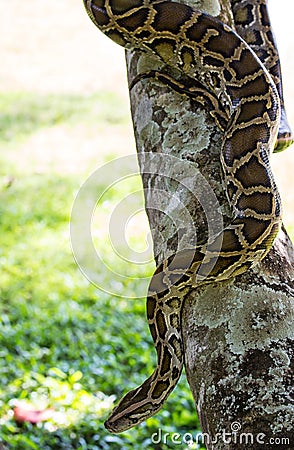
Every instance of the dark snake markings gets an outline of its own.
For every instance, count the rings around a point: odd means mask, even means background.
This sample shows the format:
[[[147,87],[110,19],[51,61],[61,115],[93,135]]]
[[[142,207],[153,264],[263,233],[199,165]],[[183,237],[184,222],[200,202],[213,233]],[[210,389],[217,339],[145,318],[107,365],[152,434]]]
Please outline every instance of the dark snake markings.
[[[211,113],[224,134],[220,156],[228,197],[235,219],[213,241],[188,251],[183,251],[164,261],[156,270],[150,283],[147,301],[147,313],[149,325],[157,352],[158,364],[152,375],[140,386],[126,394],[113,411],[105,424],[109,431],[116,433],[129,429],[155,414],[161,407],[179,380],[183,365],[183,355],[181,331],[181,310],[184,298],[190,289],[201,284],[228,279],[244,272],[259,262],[269,251],[278,232],[281,220],[280,200],[269,162],[269,156],[273,149],[281,150],[293,142],[284,110],[279,60],[268,18],[265,0],[231,0],[238,34],[222,22],[202,12],[180,3],[158,0],[84,0],[89,17],[102,32],[124,47],[151,53],[166,64],[166,73],[154,71],[145,76],[152,76],[200,102],[208,104]],[[169,74],[168,67],[176,68],[181,75],[176,80]]]

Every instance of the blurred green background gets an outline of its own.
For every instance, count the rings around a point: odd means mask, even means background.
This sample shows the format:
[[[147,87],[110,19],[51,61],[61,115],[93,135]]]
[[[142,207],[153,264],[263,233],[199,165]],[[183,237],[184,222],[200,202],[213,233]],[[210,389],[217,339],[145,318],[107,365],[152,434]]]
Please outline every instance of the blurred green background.
[[[80,186],[94,170],[113,158],[135,153],[129,106],[123,50],[99,33],[91,23],[83,9],[82,1],[67,0],[46,2],[38,0],[0,2],[1,57],[0,76],[0,263],[1,315],[0,352],[0,442],[12,449],[156,449],[179,448],[168,439],[166,443],[153,444],[150,437],[160,429],[165,433],[197,433],[199,426],[190,392],[184,377],[161,413],[138,427],[119,436],[110,436],[102,426],[115,398],[144,380],[154,367],[155,356],[145,316],[145,300],[120,300],[96,288],[80,273],[71,253],[69,226],[71,207]],[[292,14],[283,17],[271,0],[270,5],[274,9],[275,29],[281,48],[286,100],[290,122],[294,125],[293,51],[294,40],[290,41],[291,27],[285,23]],[[283,199],[285,223],[292,236],[294,231],[293,191],[293,149],[273,156],[273,166]],[[51,419],[37,425],[15,423],[13,412],[16,401],[25,402],[38,409],[53,407],[54,413]],[[107,223],[106,215],[125,194],[141,187],[138,176],[122,187],[115,186],[96,220],[100,224]],[[123,294],[144,297],[146,292],[139,278],[151,276],[154,265],[150,263],[138,268],[137,279],[125,281],[119,288]],[[130,230],[130,245],[140,252],[148,230],[146,218],[141,215]],[[102,266],[100,275],[106,288],[112,281]],[[102,228],[100,247],[106,253],[110,251],[104,241],[105,233]],[[285,1],[285,8],[293,9],[290,0]]]

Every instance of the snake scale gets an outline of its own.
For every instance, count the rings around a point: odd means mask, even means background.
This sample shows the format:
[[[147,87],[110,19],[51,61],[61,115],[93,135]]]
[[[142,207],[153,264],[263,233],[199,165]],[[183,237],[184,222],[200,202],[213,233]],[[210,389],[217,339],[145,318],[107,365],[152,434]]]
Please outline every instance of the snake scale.
[[[150,330],[156,347],[158,363],[152,375],[140,386],[127,393],[116,406],[105,424],[106,428],[113,433],[118,433],[133,427],[158,412],[178,381],[183,367],[183,353],[181,331],[181,310],[185,297],[191,289],[203,284],[226,279],[241,274],[262,260],[269,251],[278,232],[281,221],[281,210],[280,199],[268,159],[275,146],[277,150],[283,149],[293,141],[284,110],[279,60],[269,22],[265,0],[230,0],[237,27],[235,31],[214,17],[181,3],[159,0],[84,0],[87,12],[92,20],[99,29],[117,43],[128,49],[138,49],[152,54],[163,62],[167,68],[166,73],[151,71],[151,75],[175,89],[209,105],[210,112],[223,132],[223,142],[220,151],[220,157],[228,198],[234,217],[231,223],[210,241],[192,250],[182,251],[162,262],[157,268],[150,282],[147,300],[147,313]],[[181,73],[179,78],[175,79],[168,73],[169,66]]]

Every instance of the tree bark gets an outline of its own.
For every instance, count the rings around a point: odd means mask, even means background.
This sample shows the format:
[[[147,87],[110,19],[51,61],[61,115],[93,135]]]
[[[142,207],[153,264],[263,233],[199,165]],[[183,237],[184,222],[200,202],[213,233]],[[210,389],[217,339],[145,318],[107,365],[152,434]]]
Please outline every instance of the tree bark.
[[[266,259],[253,270],[227,281],[215,283],[192,290],[185,302],[182,317],[186,373],[201,423],[207,449],[225,449],[294,448],[293,429],[293,404],[291,400],[291,386],[293,379],[293,338],[294,248],[283,228]],[[136,142],[145,195],[146,209],[150,223],[154,246],[154,253],[157,264],[180,249],[192,247],[206,240],[208,235],[232,218],[222,183],[219,157],[223,136],[205,108],[184,95],[178,93],[155,79],[146,76],[134,85],[130,93],[131,105]],[[127,64],[130,83],[139,74],[147,73],[151,70],[164,68],[160,62],[139,52],[127,52]],[[220,5],[218,0],[184,1],[215,16],[233,26],[229,0],[223,0]]]

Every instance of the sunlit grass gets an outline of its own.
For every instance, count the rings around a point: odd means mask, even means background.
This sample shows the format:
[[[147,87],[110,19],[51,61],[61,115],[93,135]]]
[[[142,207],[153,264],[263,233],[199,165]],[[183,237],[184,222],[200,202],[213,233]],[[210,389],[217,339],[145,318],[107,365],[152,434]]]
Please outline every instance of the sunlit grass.
[[[9,92],[0,94],[0,142],[3,144],[16,143],[42,128],[52,127],[64,123],[68,123],[74,125],[79,122],[84,121],[90,124],[96,123],[98,130],[110,124],[115,124],[126,123],[127,119],[125,112],[125,106],[121,99],[116,95],[110,92],[97,93],[93,95],[86,96],[80,95],[52,95],[38,94],[31,92]]]
[[[291,225],[287,227],[287,231],[291,240],[292,240],[293,243],[294,239],[294,225]]]
[[[94,244],[103,256],[106,266],[101,265],[95,272],[104,290],[99,289],[84,276],[76,265],[71,251],[69,225],[72,205],[86,174],[79,176],[67,169],[66,161],[61,170],[47,162],[46,155],[50,148],[44,148],[44,163],[39,174],[26,158],[22,159],[22,150],[33,136],[43,127],[44,137],[60,120],[67,124],[67,132],[76,131],[76,124],[85,117],[76,110],[76,101],[67,100],[50,104],[47,97],[40,102],[24,95],[19,105],[20,112],[10,102],[2,103],[5,119],[3,125],[6,129],[0,141],[2,163],[0,177],[0,279],[1,293],[0,375],[2,380],[0,394],[0,439],[15,450],[38,449],[138,449],[152,447],[151,436],[159,428],[182,432],[197,428],[193,403],[185,379],[171,397],[168,408],[139,427],[120,436],[109,436],[103,425],[115,396],[119,397],[128,389],[138,385],[155,366],[155,354],[145,316],[145,290],[142,280],[152,275],[153,263],[128,265],[123,259],[115,256],[115,250],[124,251],[127,258],[131,257],[133,252],[143,252],[146,245],[146,224],[135,216],[132,224],[125,223],[136,231],[134,237],[130,231],[125,247],[113,249],[113,243],[107,239],[107,230],[112,213],[125,196],[138,192],[135,203],[130,206],[136,211],[144,206],[140,178],[135,176],[116,185],[106,192],[93,217],[92,228]],[[20,401],[38,408],[54,407],[53,418],[37,425],[15,423],[13,416],[13,406]],[[91,110],[93,103],[86,98],[79,112],[89,109],[89,122],[78,131],[89,134],[98,115]],[[111,273],[106,268],[107,264],[125,276],[120,285],[115,285]],[[115,104],[103,101],[101,107],[115,117]],[[108,293],[118,288],[123,297],[131,296],[135,299],[119,298]],[[66,156],[68,162],[77,155],[69,152]],[[98,187],[102,193],[107,186],[98,183]],[[112,158],[106,154],[105,161]],[[149,248],[149,259],[153,255]]]
[[[67,374],[57,368],[50,368],[46,376],[39,373],[31,372],[24,375],[22,379],[16,379],[7,385],[7,390],[11,395],[18,394],[18,400],[12,399],[7,405],[7,413],[3,415],[0,424],[5,425],[12,415],[11,407],[19,405],[37,410],[52,409],[52,417],[48,419],[44,425],[44,429],[53,432],[59,429],[71,427],[77,424],[86,417],[95,421],[104,416],[106,412],[113,406],[114,396],[106,396],[99,391],[91,393],[85,389],[82,383],[83,373],[78,371]],[[17,425],[11,422],[10,427],[15,429],[17,434]]]

